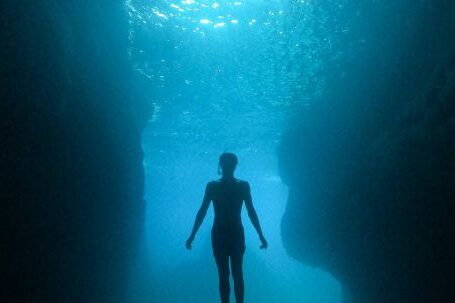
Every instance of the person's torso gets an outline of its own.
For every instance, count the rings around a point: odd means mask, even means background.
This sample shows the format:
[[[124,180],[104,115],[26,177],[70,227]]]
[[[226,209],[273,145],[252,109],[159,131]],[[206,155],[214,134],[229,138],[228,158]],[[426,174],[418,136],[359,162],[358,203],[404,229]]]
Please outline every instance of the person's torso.
[[[241,211],[245,197],[246,182],[238,179],[227,180],[219,179],[211,182],[211,192],[215,215],[214,222],[214,228],[227,230],[242,228],[241,217]]]

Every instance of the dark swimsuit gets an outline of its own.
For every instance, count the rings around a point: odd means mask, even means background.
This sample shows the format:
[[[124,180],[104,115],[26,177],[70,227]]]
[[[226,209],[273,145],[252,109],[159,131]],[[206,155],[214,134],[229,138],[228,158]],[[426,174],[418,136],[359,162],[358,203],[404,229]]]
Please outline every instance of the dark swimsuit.
[[[243,203],[247,193],[248,183],[239,179],[227,180],[221,179],[209,183],[212,201],[213,201],[215,216],[211,234],[212,238],[212,246],[215,257],[219,255],[223,256],[231,256],[235,254],[243,254],[245,251],[245,242],[244,231],[241,219],[241,211]]]

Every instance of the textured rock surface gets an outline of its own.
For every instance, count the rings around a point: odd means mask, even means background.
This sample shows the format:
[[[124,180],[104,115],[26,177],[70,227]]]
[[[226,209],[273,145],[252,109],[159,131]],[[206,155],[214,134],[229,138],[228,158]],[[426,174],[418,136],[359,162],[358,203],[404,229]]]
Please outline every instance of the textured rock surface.
[[[455,246],[453,242],[455,231],[455,88],[454,21],[454,4],[448,1],[421,1],[403,20],[404,11],[385,11],[381,17],[397,20],[395,30],[386,34],[363,27],[364,32],[375,33],[365,43],[364,51],[354,58],[348,58],[339,65],[332,67],[333,79],[329,79],[326,94],[302,113],[282,141],[280,152],[282,178],[290,187],[289,201],[282,222],[282,234],[289,253],[298,260],[324,269],[333,274],[346,288],[347,302],[367,303],[386,302],[454,302]],[[364,19],[358,22],[368,24]]]
[[[0,57],[1,63],[0,119],[1,127],[0,177],[2,208],[2,275],[4,279],[2,297],[3,302],[124,302],[128,263],[134,253],[139,240],[143,207],[143,182],[142,153],[140,145],[140,102],[132,98],[131,89],[132,75],[127,58],[128,36],[128,21],[123,1],[4,1],[0,4],[2,13]]]

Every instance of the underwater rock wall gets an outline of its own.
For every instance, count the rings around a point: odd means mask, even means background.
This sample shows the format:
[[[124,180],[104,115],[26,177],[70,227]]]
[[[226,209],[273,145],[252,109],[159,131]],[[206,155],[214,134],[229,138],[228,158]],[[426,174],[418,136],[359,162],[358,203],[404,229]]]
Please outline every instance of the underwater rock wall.
[[[362,31],[375,34],[365,41],[363,50],[332,68],[326,92],[322,97],[302,112],[283,138],[280,149],[281,176],[290,188],[288,204],[282,223],[282,233],[286,248],[293,257],[305,263],[319,267],[333,274],[345,286],[346,302],[364,303],[397,302],[455,302],[455,268],[455,208],[455,46],[454,3],[449,1],[422,1],[412,6],[408,3],[407,10],[385,11],[380,15],[373,4],[371,9],[378,18],[367,21],[368,13],[357,24],[364,24]],[[386,28],[394,31],[371,31],[370,25],[382,19],[395,26]]]
[[[132,97],[132,74],[128,60],[128,18],[123,1],[7,1],[0,3],[2,14],[0,56],[1,63],[0,118],[1,127],[0,176],[2,208],[2,248],[3,302],[124,302],[129,263],[135,255],[139,241],[144,213],[142,152],[140,144],[140,127],[145,123],[143,102]]]

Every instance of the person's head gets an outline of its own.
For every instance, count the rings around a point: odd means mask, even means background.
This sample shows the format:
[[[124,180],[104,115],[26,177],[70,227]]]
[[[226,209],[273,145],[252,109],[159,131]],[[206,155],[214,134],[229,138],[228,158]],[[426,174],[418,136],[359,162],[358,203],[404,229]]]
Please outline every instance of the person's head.
[[[219,165],[218,170],[219,174],[226,175],[232,175],[235,169],[238,162],[238,160],[237,156],[233,153],[227,152],[225,152],[219,156]]]

